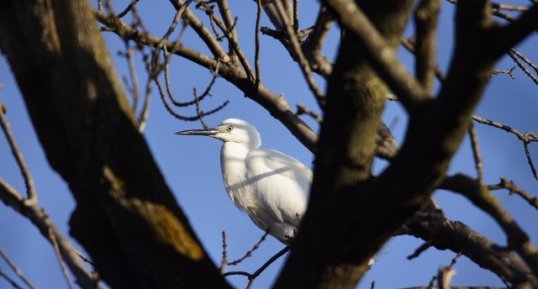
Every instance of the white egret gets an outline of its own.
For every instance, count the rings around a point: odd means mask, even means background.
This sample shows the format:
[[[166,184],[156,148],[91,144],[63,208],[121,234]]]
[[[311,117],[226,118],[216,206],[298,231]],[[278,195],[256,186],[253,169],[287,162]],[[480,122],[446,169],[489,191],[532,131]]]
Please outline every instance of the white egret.
[[[252,221],[260,228],[287,245],[296,235],[303,215],[306,209],[312,177],[312,173],[309,168],[297,160],[278,151],[259,148],[261,144],[260,136],[256,128],[245,121],[233,117],[224,121],[214,129],[180,131],[175,134],[182,135],[197,135],[208,136],[223,141],[220,158],[222,175],[226,189],[232,201],[237,207],[246,212]]]

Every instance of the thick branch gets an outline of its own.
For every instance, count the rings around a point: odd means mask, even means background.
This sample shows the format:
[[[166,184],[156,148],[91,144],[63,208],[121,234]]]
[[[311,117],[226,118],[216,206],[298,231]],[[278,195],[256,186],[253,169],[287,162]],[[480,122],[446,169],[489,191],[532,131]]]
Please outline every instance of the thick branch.
[[[398,95],[404,106],[407,110],[411,110],[416,105],[430,98],[429,94],[422,87],[408,72],[404,65],[400,62],[395,53],[394,43],[387,43],[376,27],[372,25],[368,18],[360,8],[352,0],[325,0],[326,5],[334,10],[341,25],[352,33],[357,38],[373,68],[381,76],[396,95]]]
[[[538,276],[538,250],[531,242],[528,235],[518,224],[506,210],[502,207],[498,201],[481,181],[472,179],[464,175],[458,174],[448,179],[451,181],[444,180],[443,188],[462,194],[466,197],[479,208],[492,217],[505,232],[508,242],[508,247],[520,254],[523,259],[529,266],[535,275]]]
[[[503,27],[493,30],[490,34],[490,41],[485,42],[484,45],[488,47],[492,51],[493,57],[498,58],[506,53],[530,34],[538,29],[538,4],[534,4],[531,8],[524,12],[522,14],[519,18]],[[488,46],[493,44],[493,47]]]
[[[284,97],[277,95],[262,84],[260,83],[258,87],[239,66],[235,66],[229,63],[221,63],[200,52],[196,51],[174,42],[165,41],[164,44],[168,52],[181,56],[193,62],[216,72],[241,90],[245,95],[258,103],[266,109],[273,116],[286,126],[291,133],[306,147],[311,151],[315,151],[317,139],[317,134],[303,121],[298,117],[286,101]],[[160,41],[158,37],[139,31],[128,25],[122,21],[114,21],[103,14],[95,11],[98,21],[111,28],[113,32],[124,38],[133,40],[138,43],[152,47],[157,47]]]
[[[369,258],[359,258],[357,252],[362,250],[359,232],[349,230],[348,226],[358,221],[352,212],[359,212],[349,208],[357,203],[341,204],[349,186],[368,180],[371,176],[371,166],[376,147],[376,140],[387,93],[387,87],[374,71],[369,60],[365,55],[365,49],[361,39],[350,33],[345,32],[328,86],[326,109],[321,129],[319,148],[316,156],[314,178],[308,210],[287,263],[276,284],[276,288],[353,288],[367,269]],[[363,7],[378,29],[391,45],[388,50],[395,49],[410,12],[412,1],[391,1],[381,3],[373,1],[363,1]]]
[[[429,198],[433,190],[443,178],[452,157],[457,150],[468,128],[472,112],[480,99],[491,74],[495,59],[483,51],[484,47],[476,44],[487,37],[493,26],[487,1],[477,0],[460,1],[457,9],[456,47],[450,70],[437,99],[431,101],[418,83],[402,69],[390,69],[401,66],[386,43],[398,42],[398,38],[385,40],[374,31],[384,32],[381,25],[375,30],[352,1],[336,0],[326,2],[334,9],[341,24],[354,36],[358,47],[348,46],[345,35],[332,76],[342,81],[329,82],[327,113],[322,127],[311,198],[298,238],[283,272],[277,283],[278,288],[326,287],[325,278],[337,281],[335,288],[347,288],[355,285],[351,280],[358,280],[366,268],[366,262]],[[375,70],[395,92],[406,93],[404,104],[410,113],[410,123],[403,146],[388,168],[374,181],[360,173],[368,170],[368,163],[364,161],[369,151],[362,151],[365,140],[370,136],[367,131],[351,130],[375,118],[375,107],[370,106],[373,101],[366,101],[361,91],[354,91],[350,89],[361,75],[354,70],[351,53],[364,55]],[[383,2],[382,17],[370,10],[371,2],[361,0],[360,5],[373,23],[392,23],[388,27],[400,27],[389,20],[395,7],[402,4],[393,5]],[[330,93],[336,83],[345,88],[337,94]],[[340,59],[347,51],[346,65],[339,64]],[[338,114],[332,112],[332,105],[339,107]],[[314,251],[317,259],[313,260],[308,258]],[[355,108],[349,99],[361,104]],[[330,254],[324,255],[325,248],[331,248]],[[356,114],[357,120],[348,117]],[[349,277],[340,280],[341,274]],[[377,87],[378,91],[383,89],[382,84]],[[348,150],[346,146],[351,146],[354,150]]]
[[[415,55],[416,75],[417,79],[423,86],[426,91],[431,93],[433,89],[436,64],[436,38],[437,20],[441,4],[441,0],[422,0],[419,5],[415,13],[416,35]]]
[[[498,245],[493,243],[461,222],[449,220],[443,215],[442,211],[425,206],[412,217],[406,224],[404,228],[404,233],[423,239],[436,248],[440,250],[448,249],[457,253],[461,253],[483,268],[490,270],[516,288],[520,285],[527,284],[536,286],[538,281],[530,275],[530,270],[516,255]],[[449,177],[447,180],[453,181]]]

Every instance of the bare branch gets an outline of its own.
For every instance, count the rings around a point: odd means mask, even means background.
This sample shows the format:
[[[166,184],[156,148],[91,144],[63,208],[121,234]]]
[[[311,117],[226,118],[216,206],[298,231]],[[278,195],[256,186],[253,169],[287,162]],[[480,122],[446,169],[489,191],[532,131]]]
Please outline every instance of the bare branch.
[[[254,78],[254,73],[251,67],[247,57],[241,48],[239,44],[239,40],[236,27],[237,22],[237,18],[232,18],[231,10],[228,4],[227,0],[218,0],[217,2],[219,9],[224,21],[226,28],[223,32],[228,41],[232,58],[236,58],[237,57],[246,74],[253,80]]]
[[[11,269],[27,287],[31,289],[35,289],[35,287],[34,286],[24,274],[20,268],[10,259],[4,251],[0,248],[0,258],[2,258],[8,265]]]
[[[10,147],[12,153],[23,177],[26,189],[27,197],[26,201],[30,204],[34,204],[38,202],[37,195],[33,178],[28,167],[11,131],[10,125],[5,116],[7,109],[1,102],[0,105],[0,125]]]
[[[254,272],[250,273],[242,271],[230,271],[223,274],[222,276],[225,277],[236,275],[239,275],[247,277],[248,281],[246,288],[247,289],[251,288],[252,285],[255,279],[273,263],[290,250],[290,247],[284,247],[283,249],[278,252],[269,259],[259,268]]]
[[[531,72],[521,61],[522,60],[528,65],[530,65],[535,71],[535,73],[538,73],[538,67],[535,65],[527,58],[516,50],[515,49],[511,49],[508,53],[510,57],[525,74],[536,84],[538,84],[538,77]]]
[[[7,205],[32,222],[46,239],[53,244],[52,235],[56,241],[60,255],[66,263],[75,277],[77,284],[83,288],[89,289],[93,289],[97,287],[97,282],[86,269],[78,257],[76,250],[68,239],[64,237],[47,215],[43,209],[39,207],[37,203],[27,203],[18,192],[3,180],[0,178],[0,199]]]
[[[208,47],[215,57],[219,58],[222,62],[227,62],[231,59],[225,52],[218,41],[215,39],[211,33],[196,16],[187,6],[181,16],[186,23],[193,28],[200,38],[206,45]],[[185,5],[182,0],[170,0],[171,3],[177,11],[181,10]]]
[[[54,250],[55,254],[56,257],[62,272],[62,274],[66,282],[67,286],[69,289],[73,289],[71,278],[68,272],[59,247],[58,242],[50,227],[49,228],[49,232],[48,232],[51,243]]]
[[[294,53],[297,57],[303,74],[306,80],[310,90],[311,90],[320,108],[323,109],[325,106],[325,98],[322,92],[317,85],[313,77],[311,68],[309,63],[305,57],[298,39],[290,23],[290,19],[287,18],[286,12],[282,3],[280,2],[283,0],[276,0],[274,3],[281,17],[284,22],[285,28],[290,40]]]
[[[253,245],[253,247],[246,252],[245,255],[240,258],[228,263],[228,265],[232,266],[240,264],[243,261],[248,258],[252,256],[252,255],[260,246],[266,239],[267,235],[268,237],[269,232],[268,231],[264,233],[258,242]]]
[[[325,3],[334,10],[340,23],[348,30],[361,40],[361,45],[363,45],[368,58],[371,62],[373,67],[387,83],[394,93],[399,96],[404,106],[408,111],[418,104],[432,98],[417,82],[408,72],[404,65],[400,62],[395,53],[386,42],[359,7],[352,0],[326,0]]]
[[[127,80],[124,81],[128,90],[130,91],[133,98],[133,111],[137,111],[136,110],[138,106],[138,101],[140,98],[139,85],[139,81],[135,66],[133,57],[134,55],[133,51],[135,51],[134,48],[131,48],[128,40],[125,40],[125,48],[126,50],[124,55],[126,59],[128,67],[130,79],[131,79],[131,84],[128,83]]]
[[[123,10],[118,14],[117,15],[118,18],[122,18],[130,12],[133,8],[140,0],[132,0],[132,2]]]
[[[483,236],[459,221],[453,221],[446,218],[441,210],[432,206],[425,206],[414,215],[405,225],[403,233],[417,237],[429,242],[436,248],[440,250],[444,250],[448,249],[456,253],[460,252],[467,257],[480,266],[493,272],[501,278],[515,287],[525,284],[533,286],[538,286],[538,280],[529,272],[529,268],[523,263],[519,257],[501,247],[500,245],[493,243]],[[441,188],[445,187],[441,184]]]
[[[257,0],[256,4],[257,4],[256,22],[255,25],[255,83],[256,87],[258,87],[260,83],[260,26],[261,16],[262,6],[262,2],[261,0]]]
[[[473,156],[476,172],[477,170],[477,178],[480,180],[484,179],[483,178],[483,164],[478,141],[478,135],[475,128],[473,124],[471,123],[468,130],[468,134],[470,139]]]
[[[516,66],[514,66],[508,70],[504,69],[494,69],[492,72],[493,75],[504,74],[508,75],[513,79],[515,79],[514,75],[513,77],[513,73],[515,70]]]
[[[413,38],[409,39],[401,38],[400,40],[400,44],[408,51],[413,54],[416,54],[415,44],[415,40]],[[441,82],[443,82],[444,81],[446,77],[443,73],[438,65],[435,65],[434,72],[435,77]]]
[[[500,179],[500,183],[495,185],[489,185],[486,187],[490,190],[507,189],[509,192],[509,194],[514,194],[522,198],[523,199],[530,205],[537,209],[538,209],[538,197],[534,196],[534,197],[530,195],[530,194],[510,180],[501,177]]]
[[[217,61],[204,54],[174,42],[166,41],[164,46],[168,52],[181,56],[195,63],[214,71],[218,68],[219,75],[226,79],[237,87],[248,97],[252,99],[268,110],[271,114],[287,127],[292,134],[304,145],[311,151],[315,150],[317,139],[317,135],[307,124],[297,117],[284,98],[276,94],[260,83],[258,88],[249,78],[243,70],[231,65]],[[131,39],[142,45],[146,45],[152,47],[156,47],[161,40],[157,37],[140,31],[127,24],[122,21],[115,21],[99,11],[93,11],[99,22],[111,28],[111,31],[124,38]]]
[[[525,154],[532,173],[536,180],[538,177],[538,173],[536,168],[534,164],[528,148],[529,144],[533,142],[538,142],[538,136],[533,132],[522,133],[517,130],[513,128],[498,122],[490,120],[486,118],[474,115],[473,114],[472,119],[477,122],[503,130],[514,135],[523,142]]]
[[[217,112],[222,109],[227,105],[228,105],[229,101],[226,101],[212,110],[205,112],[201,112],[198,114],[194,116],[186,116],[178,113],[174,111],[174,110],[169,104],[163,88],[162,85],[158,79],[154,79],[153,81],[154,81],[158,89],[159,94],[164,105],[167,111],[174,117],[181,120],[186,121],[196,121],[200,120],[200,115],[202,116],[206,116]],[[196,102],[200,99],[196,100],[195,98],[194,103],[196,106]]]
[[[226,267],[228,263],[227,246],[227,241],[226,232],[224,231],[222,231],[222,258],[221,263],[219,267],[220,272],[222,275],[225,271]]]
[[[443,188],[462,194],[466,197],[476,206],[491,216],[503,230],[507,237],[509,247],[519,253],[536,276],[538,276],[538,249],[531,242],[527,234],[517,223],[485,186],[478,180],[474,180],[466,176],[460,174],[452,177],[450,182],[445,181]]]
[[[312,70],[327,78],[332,72],[332,63],[322,55],[322,47],[328,33],[334,21],[334,17],[323,3],[320,7],[316,21],[314,25],[314,30],[304,42],[303,47],[304,52],[311,64]]]
[[[529,35],[529,34],[538,29],[538,11],[538,4],[534,4],[531,8],[523,12],[520,17],[505,26],[497,28],[493,28],[488,35],[488,40],[482,44],[489,48],[486,50],[492,52],[492,56],[496,58],[500,57]]]
[[[297,104],[296,107],[296,114],[299,116],[305,114],[313,118],[316,122],[321,123],[322,121],[322,116],[317,113],[301,104]]]
[[[10,285],[16,289],[23,289],[15,280],[10,277],[0,269],[0,277],[4,278]]]
[[[230,7],[227,0],[216,0],[221,15],[223,19],[226,28],[223,32],[225,33],[225,35],[230,33],[232,34],[227,37],[230,39],[234,39],[237,43],[238,39],[238,36],[236,28],[235,30],[236,22],[232,16]],[[235,56],[233,47],[230,47],[230,51],[229,53],[233,56]],[[229,45],[231,46],[232,44],[230,41]]]
[[[434,79],[434,73],[436,66],[436,33],[438,17],[440,9],[441,0],[423,0],[420,1],[415,13],[416,33],[415,55],[416,73],[417,80],[421,83],[425,90],[429,92],[433,91]]]
[[[293,22],[293,27],[294,33],[297,33],[299,29],[299,9],[298,4],[299,6],[298,0],[293,0],[293,19],[292,24]]]
[[[410,260],[414,259],[418,257],[424,252],[433,246],[430,242],[424,242],[418,247],[417,247],[413,253],[407,256],[407,259]]]

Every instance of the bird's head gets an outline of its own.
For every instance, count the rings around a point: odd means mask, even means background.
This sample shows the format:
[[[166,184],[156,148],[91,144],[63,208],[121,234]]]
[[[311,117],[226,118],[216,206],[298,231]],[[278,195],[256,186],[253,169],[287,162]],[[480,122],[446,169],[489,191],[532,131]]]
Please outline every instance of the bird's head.
[[[231,118],[225,120],[215,128],[209,129],[202,129],[178,131],[176,134],[181,135],[197,135],[208,136],[226,142],[231,142],[245,144],[252,148],[258,148],[261,144],[260,135],[254,126],[243,120],[235,118]]]

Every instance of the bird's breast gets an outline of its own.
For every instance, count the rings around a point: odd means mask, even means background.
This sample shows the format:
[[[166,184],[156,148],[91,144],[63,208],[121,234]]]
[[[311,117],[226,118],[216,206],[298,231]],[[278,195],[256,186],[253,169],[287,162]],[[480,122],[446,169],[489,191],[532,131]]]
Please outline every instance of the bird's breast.
[[[233,203],[241,209],[247,211],[251,208],[257,207],[258,205],[252,189],[249,182],[247,180],[247,171],[244,160],[249,151],[239,144],[231,143],[225,143],[222,148],[221,153],[221,166],[223,179],[227,193],[228,193]]]

